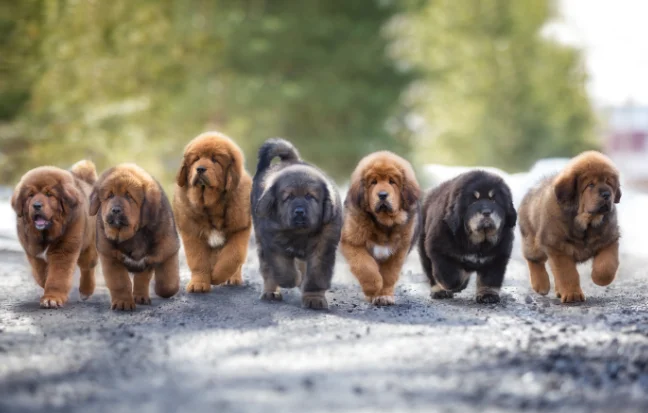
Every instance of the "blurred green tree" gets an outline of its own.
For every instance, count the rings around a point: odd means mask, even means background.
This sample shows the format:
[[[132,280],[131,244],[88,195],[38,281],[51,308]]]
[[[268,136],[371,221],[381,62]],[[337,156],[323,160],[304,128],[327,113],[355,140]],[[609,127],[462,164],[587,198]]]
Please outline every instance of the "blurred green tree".
[[[526,170],[538,157],[571,156],[585,149],[597,146],[593,136],[594,117],[585,89],[586,77],[580,53],[573,48],[559,44],[542,34],[542,30],[553,15],[553,2],[549,0],[460,0],[410,1],[411,9],[391,22],[388,31],[393,39],[391,54],[395,59],[405,62],[422,75],[422,79],[411,87],[407,95],[407,105],[423,119],[415,145],[421,148],[417,159],[422,162],[440,162],[495,166],[510,170]]]
[[[337,178],[347,175],[360,157],[371,150],[390,148],[405,154],[410,149],[407,128],[402,127],[403,109],[399,105],[401,92],[411,80],[386,55],[387,40],[381,30],[399,10],[389,1],[350,2],[342,0],[277,1],[249,0],[239,2],[196,0],[114,0],[110,1],[28,0],[3,4],[0,22],[0,56],[9,56],[0,85],[0,181],[11,184],[27,169],[42,164],[68,165],[80,158],[94,159],[100,170],[118,162],[135,161],[167,183],[171,183],[186,141],[206,129],[218,129],[232,136],[246,151],[249,169],[254,167],[257,146],[267,137],[280,136],[293,140],[305,158],[318,163]]]

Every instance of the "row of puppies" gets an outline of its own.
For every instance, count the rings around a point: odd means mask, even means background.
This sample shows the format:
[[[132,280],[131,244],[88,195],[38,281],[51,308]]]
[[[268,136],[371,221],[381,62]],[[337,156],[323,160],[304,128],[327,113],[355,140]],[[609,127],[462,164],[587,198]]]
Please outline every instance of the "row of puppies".
[[[40,302],[45,308],[62,306],[67,299],[75,263],[81,268],[80,293],[86,299],[94,291],[94,269],[99,254],[114,309],[133,309],[136,303],[149,304],[149,282],[155,274],[155,292],[162,297],[172,297],[179,289],[177,226],[184,243],[192,278],[187,287],[188,292],[206,292],[219,283],[239,285],[253,220],[264,287],[262,300],[281,300],[280,288],[301,287],[304,307],[327,308],[325,293],[330,286],[338,243],[368,300],[378,305],[394,304],[394,288],[404,261],[417,239],[422,265],[431,283],[433,298],[448,298],[465,288],[473,271],[478,273],[477,301],[496,303],[511,251],[517,217],[509,188],[498,176],[475,170],[442,184],[427,195],[420,209],[420,190],[410,163],[389,152],[377,152],[364,158],[353,173],[344,208],[331,180],[319,169],[302,161],[296,149],[286,140],[268,140],[260,149],[256,175],[253,181],[243,168],[243,156],[237,145],[223,134],[205,133],[188,144],[178,176],[172,209],[158,182],[136,165],[120,165],[105,172],[98,180],[92,163],[81,161],[68,172],[53,167],[36,168],[25,175],[14,192],[12,204],[18,215],[18,233],[38,283],[46,290]],[[534,290],[546,295],[549,281],[543,262],[550,258],[556,279],[556,292],[564,301],[583,300],[574,264],[595,256],[594,279],[601,286],[612,281],[618,265],[618,229],[613,202],[621,199],[617,171],[601,154],[589,152],[575,159],[558,177],[545,179],[544,189],[532,189],[521,206],[521,227]],[[560,230],[545,230],[562,225],[565,233],[576,235],[568,247],[553,245]],[[584,196],[578,189],[585,181],[590,195]],[[554,249],[572,255],[552,258]],[[573,187],[569,193],[564,193],[567,180]],[[133,285],[127,273],[135,274]],[[99,220],[90,219],[101,211]],[[570,258],[573,268],[565,266]]]

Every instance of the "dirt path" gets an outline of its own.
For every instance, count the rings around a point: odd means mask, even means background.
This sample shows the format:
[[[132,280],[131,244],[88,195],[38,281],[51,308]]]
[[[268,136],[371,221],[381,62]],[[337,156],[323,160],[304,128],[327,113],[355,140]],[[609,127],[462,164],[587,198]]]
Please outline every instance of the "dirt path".
[[[148,412],[359,411],[514,412],[524,410],[562,412],[648,412],[648,259],[624,257],[619,279],[609,288],[598,288],[585,278],[584,289],[589,301],[582,305],[564,306],[553,297],[539,297],[529,290],[524,263],[517,256],[510,265],[500,305],[484,306],[473,303],[474,285],[453,300],[432,303],[415,253],[410,257],[397,293],[397,307],[376,309],[363,302],[343,260],[339,258],[333,291],[328,295],[332,310],[321,313],[300,309],[298,293],[289,291],[283,303],[270,304],[257,301],[261,288],[254,251],[245,269],[246,285],[241,288],[218,287],[208,295],[190,296],[183,292],[171,300],[154,299],[151,307],[140,306],[134,314],[109,312],[108,293],[100,276],[98,292],[87,302],[80,302],[76,290],[66,308],[52,312],[38,309],[39,292],[20,253],[0,253],[0,412]],[[189,278],[183,263],[183,285]]]

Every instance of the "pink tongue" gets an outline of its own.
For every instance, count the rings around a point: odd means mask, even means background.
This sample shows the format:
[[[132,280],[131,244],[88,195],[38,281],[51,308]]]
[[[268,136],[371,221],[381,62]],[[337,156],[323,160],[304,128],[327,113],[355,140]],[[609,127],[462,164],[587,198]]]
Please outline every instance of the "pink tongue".
[[[41,226],[43,226],[47,224],[47,221],[45,219],[41,218],[37,218],[35,221],[35,224]]]

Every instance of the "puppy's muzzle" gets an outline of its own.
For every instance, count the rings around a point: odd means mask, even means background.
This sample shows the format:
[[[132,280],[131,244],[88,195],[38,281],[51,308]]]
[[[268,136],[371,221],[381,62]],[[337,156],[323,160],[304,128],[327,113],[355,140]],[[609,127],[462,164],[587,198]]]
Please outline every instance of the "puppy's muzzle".
[[[124,215],[122,207],[115,206],[111,208],[106,220],[109,226],[116,228],[126,227],[129,225],[127,217]]]
[[[196,168],[196,173],[193,180],[193,185],[198,186],[209,186],[210,182],[206,175],[207,169],[206,167],[200,166]]]
[[[611,192],[607,190],[604,190],[599,193],[601,199],[598,204],[598,207],[596,212],[603,214],[610,212],[612,208]]]
[[[307,227],[308,222],[307,221],[305,208],[301,207],[297,207],[293,210],[292,219],[293,225],[296,227]]]
[[[32,217],[35,228],[39,231],[43,231],[49,229],[52,223],[51,220],[46,217],[43,213],[39,212],[43,206],[39,202],[35,202],[32,208],[36,211]]]
[[[374,209],[375,213],[386,212],[392,212],[393,208],[391,204],[388,199],[389,194],[385,191],[382,191],[377,194],[378,196],[378,200],[375,205]]]

